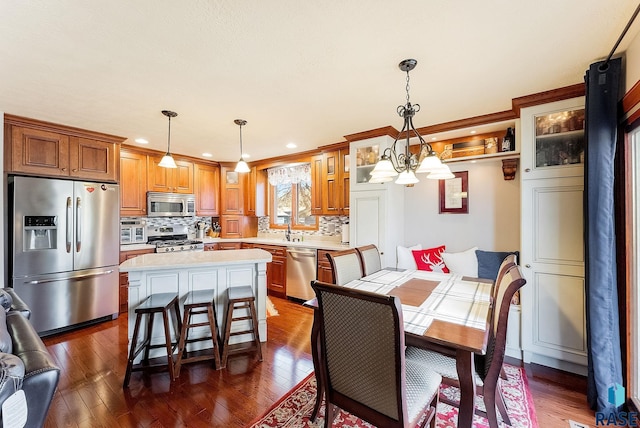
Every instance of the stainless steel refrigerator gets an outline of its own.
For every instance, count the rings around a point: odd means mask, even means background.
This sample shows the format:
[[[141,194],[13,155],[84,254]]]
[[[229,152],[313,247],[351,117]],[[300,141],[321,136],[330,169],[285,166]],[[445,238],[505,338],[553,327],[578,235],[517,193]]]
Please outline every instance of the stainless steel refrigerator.
[[[74,325],[109,316],[115,318],[118,312],[119,262],[119,186],[115,184],[14,176],[9,178],[9,195],[11,203],[10,219],[13,229],[11,235],[11,268],[12,285],[15,291],[32,309],[31,322],[39,333],[44,336]]]

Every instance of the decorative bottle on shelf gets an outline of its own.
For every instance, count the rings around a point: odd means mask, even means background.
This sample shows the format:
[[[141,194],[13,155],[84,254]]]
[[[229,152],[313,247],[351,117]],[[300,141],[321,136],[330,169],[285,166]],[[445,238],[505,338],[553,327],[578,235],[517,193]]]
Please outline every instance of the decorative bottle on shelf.
[[[502,152],[511,151],[515,151],[515,136],[511,127],[509,127],[506,132],[505,136],[503,137],[501,150]]]

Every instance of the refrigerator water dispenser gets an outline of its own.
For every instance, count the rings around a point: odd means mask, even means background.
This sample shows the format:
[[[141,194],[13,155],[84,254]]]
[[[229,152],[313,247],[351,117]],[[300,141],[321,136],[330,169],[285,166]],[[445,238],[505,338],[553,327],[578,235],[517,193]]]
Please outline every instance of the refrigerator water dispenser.
[[[24,216],[24,237],[23,241],[24,245],[24,251],[50,249],[56,249],[57,233],[56,216]]]

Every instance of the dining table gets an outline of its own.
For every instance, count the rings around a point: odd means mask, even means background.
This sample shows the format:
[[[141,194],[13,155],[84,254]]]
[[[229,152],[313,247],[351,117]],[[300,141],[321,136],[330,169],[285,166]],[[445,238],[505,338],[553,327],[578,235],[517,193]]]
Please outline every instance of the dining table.
[[[415,270],[404,270],[392,268],[385,268],[369,275],[342,285],[345,287],[398,297],[401,303],[406,345],[432,350],[439,349],[455,357],[460,390],[460,400],[457,426],[461,428],[471,428],[475,409],[476,389],[474,372],[475,366],[474,360],[476,355],[485,355],[487,348],[493,304],[492,293],[494,282],[490,280],[468,277],[456,274]],[[316,309],[311,333],[312,354],[317,383],[317,399],[312,415],[312,420],[316,417],[322,400],[323,386],[326,381],[321,364],[321,324],[316,298],[305,302],[305,305]]]

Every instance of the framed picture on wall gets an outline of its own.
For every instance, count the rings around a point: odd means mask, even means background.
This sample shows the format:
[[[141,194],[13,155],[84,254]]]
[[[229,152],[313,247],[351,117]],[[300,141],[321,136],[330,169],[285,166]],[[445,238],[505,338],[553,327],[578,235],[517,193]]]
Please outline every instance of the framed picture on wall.
[[[454,178],[443,180],[439,180],[439,213],[468,214],[468,171],[464,171],[460,172],[454,172]]]

